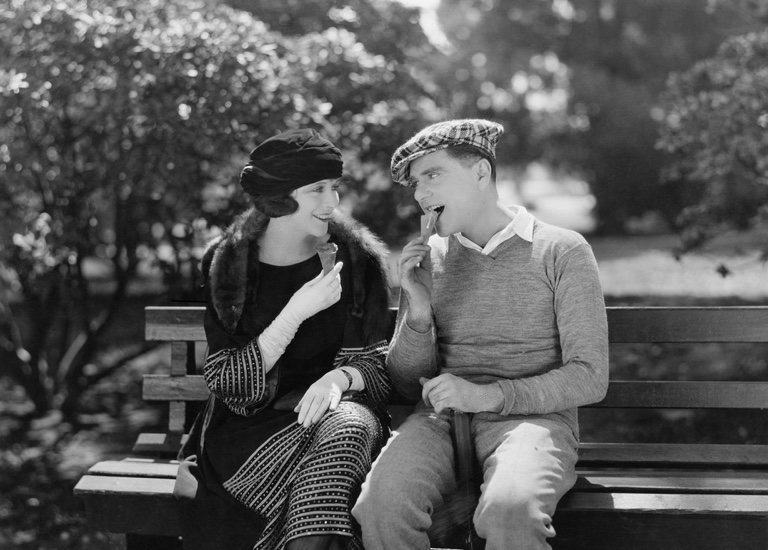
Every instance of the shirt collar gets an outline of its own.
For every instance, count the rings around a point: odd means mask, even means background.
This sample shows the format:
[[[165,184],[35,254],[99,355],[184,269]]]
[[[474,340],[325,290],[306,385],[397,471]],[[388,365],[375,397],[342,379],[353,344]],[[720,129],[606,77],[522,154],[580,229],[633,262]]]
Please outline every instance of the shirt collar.
[[[528,242],[532,242],[533,238],[533,229],[534,217],[522,206],[506,206],[502,205],[502,208],[512,216],[511,222],[503,229],[491,237],[487,244],[482,248],[478,245],[465,237],[460,233],[453,234],[461,244],[467,248],[478,251],[487,255],[502,243],[516,235]]]

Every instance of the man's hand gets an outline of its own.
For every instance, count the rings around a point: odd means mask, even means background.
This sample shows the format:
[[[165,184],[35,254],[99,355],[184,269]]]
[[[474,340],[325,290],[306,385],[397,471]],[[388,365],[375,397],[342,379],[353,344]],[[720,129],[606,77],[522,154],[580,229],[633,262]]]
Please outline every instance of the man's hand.
[[[398,260],[398,271],[401,287],[408,299],[408,323],[413,329],[423,332],[427,330],[431,322],[431,304],[432,278],[430,268],[430,248],[425,242],[425,236],[420,236],[406,244]]]
[[[422,386],[422,399],[427,406],[432,406],[438,414],[447,409],[452,409],[456,411],[473,413],[489,411],[494,412],[501,412],[503,405],[503,393],[497,384],[484,385],[476,384],[450,374],[442,374],[436,377],[429,379],[423,377],[419,379]]]

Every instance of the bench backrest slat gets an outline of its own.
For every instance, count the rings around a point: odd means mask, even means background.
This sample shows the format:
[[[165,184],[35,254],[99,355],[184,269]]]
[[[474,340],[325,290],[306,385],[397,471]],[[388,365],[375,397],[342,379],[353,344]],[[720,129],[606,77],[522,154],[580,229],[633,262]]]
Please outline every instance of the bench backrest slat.
[[[604,400],[586,407],[617,408],[726,409],[768,409],[768,382],[727,382],[613,381]],[[162,375],[144,375],[143,398],[148,401],[202,401],[208,398],[209,392],[202,375],[189,375],[182,377]]]
[[[632,307],[607,307],[609,330],[610,343],[709,343],[732,342],[736,343],[759,342],[768,342],[768,308],[755,306],[751,307],[655,307],[644,308]]]
[[[143,380],[142,396],[145,401],[203,401],[207,399],[210,393],[202,375],[173,376],[161,375],[144,375]]]
[[[607,307],[610,343],[671,343],[768,342],[768,308],[764,307],[733,307]],[[147,340],[172,341],[206,341],[203,326],[204,306],[187,306],[173,307],[151,306],[146,308],[145,336]]]
[[[152,341],[205,341],[206,339],[203,323],[205,307],[201,306],[183,306],[177,307],[149,306],[145,309],[145,339]]]
[[[768,409],[768,382],[678,381],[611,381],[605,400],[588,407],[635,408],[730,409]]]

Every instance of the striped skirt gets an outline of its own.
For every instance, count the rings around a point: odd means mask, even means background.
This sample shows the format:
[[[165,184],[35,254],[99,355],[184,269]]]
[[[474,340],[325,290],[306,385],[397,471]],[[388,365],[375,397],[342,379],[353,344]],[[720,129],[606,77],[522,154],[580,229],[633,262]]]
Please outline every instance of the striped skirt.
[[[356,402],[343,400],[335,411],[327,412],[318,423],[308,428],[293,423],[270,437],[258,447],[233,476],[224,483],[224,487],[234,498],[266,519],[268,524],[253,549],[262,550],[284,548],[287,542],[297,537],[319,535],[339,535],[349,537],[349,548],[361,548],[359,534],[353,527],[350,511],[366,475],[385,442],[385,435],[379,420],[368,407]]]

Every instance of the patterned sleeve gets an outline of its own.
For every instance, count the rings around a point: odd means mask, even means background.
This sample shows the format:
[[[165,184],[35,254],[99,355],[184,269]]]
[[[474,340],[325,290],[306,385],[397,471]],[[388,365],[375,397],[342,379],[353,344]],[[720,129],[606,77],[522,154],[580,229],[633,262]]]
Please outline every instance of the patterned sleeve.
[[[346,367],[355,368],[363,376],[365,391],[376,406],[386,403],[392,388],[391,382],[385,366],[388,346],[385,340],[380,342],[363,348],[343,348],[339,350],[334,361],[334,368]]]
[[[266,373],[256,338],[241,334],[228,334],[219,324],[213,312],[206,310],[205,328],[209,347],[209,352],[204,364],[203,371],[204,378],[209,389],[215,395],[234,413],[244,416],[249,416],[261,410],[269,401],[275,390],[273,378]]]

